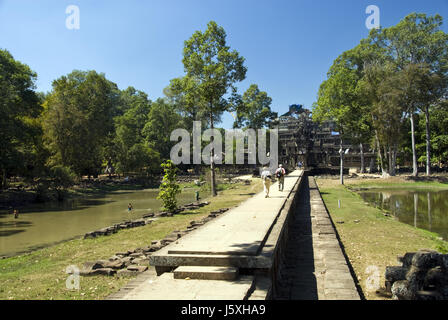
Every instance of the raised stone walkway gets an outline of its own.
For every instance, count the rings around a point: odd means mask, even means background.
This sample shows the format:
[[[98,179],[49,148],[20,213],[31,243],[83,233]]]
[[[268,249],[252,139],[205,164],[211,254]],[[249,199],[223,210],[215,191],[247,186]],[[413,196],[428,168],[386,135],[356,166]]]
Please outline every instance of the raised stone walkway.
[[[308,178],[302,178],[303,171],[295,171],[285,177],[285,189],[279,192],[277,182],[271,186],[270,198],[265,198],[263,193],[258,194],[194,231],[150,256],[150,265],[155,266],[132,281],[109,299],[162,300],[169,299],[176,300],[213,299],[224,300],[264,299],[359,299],[355,286],[328,215],[313,179],[309,179],[310,189],[308,185]],[[299,206],[293,201],[300,184],[300,201]],[[278,252],[283,252],[284,260],[276,261]],[[281,241],[283,234],[287,235],[287,241]],[[282,276],[277,279],[278,272]]]
[[[274,299],[300,300],[360,300],[359,295],[337,237],[336,232],[322,199],[314,178],[309,176],[304,182],[300,194],[300,200],[295,213],[291,218],[286,249],[283,259],[280,265],[280,276],[277,282],[277,289]]]

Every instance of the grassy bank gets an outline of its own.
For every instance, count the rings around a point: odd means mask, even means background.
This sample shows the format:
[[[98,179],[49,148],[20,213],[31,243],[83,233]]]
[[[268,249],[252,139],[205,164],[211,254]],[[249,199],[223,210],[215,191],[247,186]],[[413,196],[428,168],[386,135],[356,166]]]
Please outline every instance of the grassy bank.
[[[390,184],[385,180],[376,179],[372,181],[361,179],[357,181],[347,181],[347,186],[340,186],[336,180],[319,178],[317,182],[324,200],[338,231],[345,249],[365,295],[367,299],[387,299],[383,296],[376,294],[374,290],[369,291],[366,281],[373,274],[368,268],[372,266],[378,267],[380,278],[380,285],[384,288],[384,275],[386,266],[398,265],[397,256],[420,249],[427,248],[434,249],[445,253],[448,252],[448,243],[438,239],[438,235],[400,222],[384,215],[380,209],[370,206],[363,201],[361,197],[350,189],[362,188],[393,187],[420,187],[429,188],[442,187],[439,182],[422,182],[418,185],[397,180]],[[341,208],[338,207],[338,200],[341,200]]]
[[[426,189],[434,189],[438,190],[443,189],[448,189],[448,177],[445,175],[434,175],[429,177],[425,176],[413,177],[409,175],[402,175],[386,178],[385,179],[366,175],[366,178],[349,178],[344,180],[345,185],[351,189],[373,189],[377,188],[400,189],[413,189],[417,188]],[[327,184],[335,185],[339,184],[339,179],[325,179]]]
[[[204,199],[210,202],[208,206],[183,214],[162,218],[146,226],[126,230],[122,230],[115,234],[109,236],[83,240],[77,239],[69,241],[24,255],[0,260],[0,299],[101,299],[116,291],[130,279],[124,278],[101,276],[81,277],[80,284],[80,290],[66,290],[66,283],[67,275],[64,270],[71,265],[81,266],[85,262],[108,258],[117,252],[149,245],[152,240],[160,239],[175,230],[185,229],[191,220],[196,220],[207,215],[210,211],[218,209],[237,205],[262,189],[261,181],[255,178],[251,185],[235,184],[219,188],[223,190],[217,197]]]

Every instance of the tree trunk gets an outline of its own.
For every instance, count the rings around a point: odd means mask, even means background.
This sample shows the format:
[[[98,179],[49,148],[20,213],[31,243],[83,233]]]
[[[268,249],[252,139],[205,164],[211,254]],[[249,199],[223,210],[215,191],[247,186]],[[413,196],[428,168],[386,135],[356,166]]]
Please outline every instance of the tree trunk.
[[[369,173],[371,173],[375,170],[374,169],[375,160],[373,156],[370,161],[369,169]],[[376,150],[374,149],[373,149],[373,153],[374,155]]]
[[[429,113],[429,109],[427,106],[425,109],[426,134],[426,173],[428,176],[431,175],[431,158],[430,151],[431,153],[430,146],[430,124]]]
[[[364,155],[363,145],[364,144],[360,143],[360,158],[361,164],[360,173],[365,173]]]
[[[344,152],[342,144],[342,138],[340,141],[340,184],[343,185],[344,183],[343,173],[344,165]]]
[[[417,159],[416,149],[415,144],[415,133],[414,120],[413,113],[410,114],[411,130],[412,149],[413,165],[413,174],[411,174],[415,177],[418,176]]]
[[[381,171],[383,176],[385,176],[385,170],[384,166],[382,153],[380,144],[377,132],[377,130],[375,130],[375,134],[377,145],[378,154],[380,162]]]
[[[388,161],[389,173],[391,176],[394,175],[394,171],[392,158],[392,150],[391,146],[389,146],[388,151]]]
[[[384,157],[384,162],[383,162],[385,165],[385,170],[386,174],[390,175],[390,158],[388,157],[387,148],[386,146],[383,147]]]
[[[7,188],[7,174],[6,169],[3,169],[2,172],[2,176],[1,187],[0,189],[3,190]]]
[[[214,156],[214,148],[212,148],[211,151],[210,158],[211,156],[210,162],[210,166],[211,172],[210,170],[211,176],[211,194],[213,197],[217,195],[216,189],[215,178]],[[211,112],[210,113],[210,127],[212,130],[214,129],[213,116]],[[214,138],[215,137],[210,138],[213,139],[212,141],[214,141]]]
[[[390,172],[391,170],[391,175],[394,176],[396,175],[396,163],[397,147],[398,146],[394,145],[391,151],[392,151],[390,157],[391,155],[391,167]]]

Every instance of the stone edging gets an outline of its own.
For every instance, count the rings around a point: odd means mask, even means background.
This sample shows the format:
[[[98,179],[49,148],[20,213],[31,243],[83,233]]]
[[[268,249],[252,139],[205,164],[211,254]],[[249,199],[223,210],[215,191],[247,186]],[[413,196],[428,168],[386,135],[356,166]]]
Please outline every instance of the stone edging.
[[[146,225],[152,223],[153,219],[159,217],[170,217],[176,214],[178,214],[186,210],[194,210],[209,204],[210,203],[206,201],[201,203],[196,202],[192,203],[182,206],[174,212],[165,212],[165,211],[154,213],[150,213],[143,215],[143,217],[139,219],[121,222],[108,227],[103,228],[95,231],[89,232],[84,235],[83,239],[94,238],[101,236],[105,236],[113,234],[122,229],[126,229],[138,227]]]
[[[210,212],[209,215],[198,221],[191,221],[187,229],[180,231],[177,230],[166,236],[164,239],[151,241],[150,245],[142,248],[138,248],[124,252],[118,252],[107,260],[98,260],[94,262],[85,262],[80,270],[79,275],[83,276],[102,275],[112,276],[116,274],[119,276],[132,276],[147,271],[149,264],[149,256],[154,252],[159,250],[169,244],[178,240],[179,238],[203,225],[214,218],[229,210],[229,208],[224,208]],[[207,205],[208,203],[203,203],[203,205]],[[185,206],[188,208],[191,204]]]

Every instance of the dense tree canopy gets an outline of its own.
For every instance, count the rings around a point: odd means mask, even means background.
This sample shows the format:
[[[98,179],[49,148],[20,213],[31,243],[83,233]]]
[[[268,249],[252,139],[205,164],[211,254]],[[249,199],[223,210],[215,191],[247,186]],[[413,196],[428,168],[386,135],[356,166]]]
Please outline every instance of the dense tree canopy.
[[[328,74],[328,79],[323,82],[320,88],[317,101],[313,107],[313,117],[319,121],[331,119],[337,123],[341,132],[349,140],[361,143],[369,143],[377,150],[379,162],[384,172],[394,175],[398,153],[406,154],[402,137],[407,135],[406,125],[410,125],[410,135],[413,170],[414,175],[417,175],[417,154],[415,134],[416,127],[415,120],[419,118],[419,112],[424,115],[425,123],[427,174],[430,174],[430,149],[431,143],[430,120],[437,121],[430,112],[444,112],[448,85],[448,35],[439,29],[443,21],[439,15],[431,16],[412,13],[395,26],[379,29],[373,29],[367,39],[363,39],[357,47],[345,52],[336,59]],[[443,144],[444,138],[435,138],[442,143],[434,145],[438,148]],[[373,135],[374,139],[369,138]]]
[[[37,119],[41,111],[38,95],[34,92],[36,75],[27,65],[15,60],[11,54],[5,50],[0,50],[0,139],[1,143],[0,152],[0,173],[2,178],[0,184],[2,188],[6,186],[7,177],[10,172],[22,174],[26,173],[26,165],[33,162],[33,153],[37,152],[36,148],[32,147],[35,135],[37,144],[41,133]]]
[[[235,106],[236,117],[234,127],[238,128],[243,127],[257,129],[267,127],[271,122],[277,118],[277,113],[271,111],[272,98],[270,98],[266,92],[260,90],[257,84],[252,84],[244,93],[242,97],[238,98],[238,101]]]
[[[84,72],[75,70],[67,76],[63,76],[53,82],[53,89],[44,104],[44,121],[45,137],[48,147],[51,152],[51,163],[67,166],[80,176],[98,174],[101,167],[103,150],[108,135],[114,129],[113,122],[114,111],[119,101],[119,92],[117,86],[106,79],[104,75],[93,71]]]

